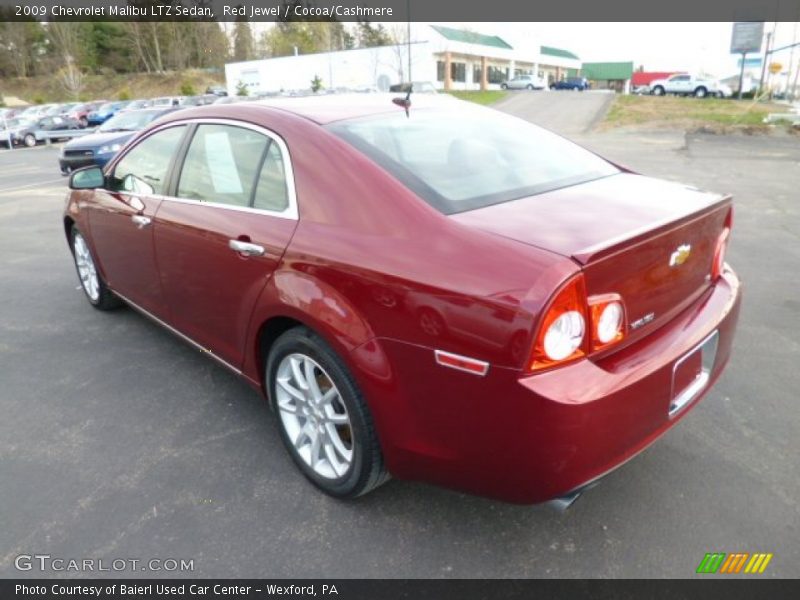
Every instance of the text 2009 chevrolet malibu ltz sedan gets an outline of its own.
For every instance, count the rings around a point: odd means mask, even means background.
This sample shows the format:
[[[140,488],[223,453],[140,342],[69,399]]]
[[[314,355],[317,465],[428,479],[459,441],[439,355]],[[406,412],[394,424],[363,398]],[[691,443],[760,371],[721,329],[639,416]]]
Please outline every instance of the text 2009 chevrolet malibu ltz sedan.
[[[389,478],[417,479],[513,502],[566,501],[646,447],[683,417],[709,389],[728,361],[740,305],[740,283],[724,260],[732,223],[732,199],[631,173],[555,135],[520,120],[450,98],[411,96],[411,107],[384,94],[299,98],[189,109],[162,118],[137,136],[103,171],[93,166],[73,173],[63,224],[87,298],[94,307],[107,310],[125,301],[212,356],[266,394],[289,454],[306,477],[328,494],[345,498],[364,494]]]

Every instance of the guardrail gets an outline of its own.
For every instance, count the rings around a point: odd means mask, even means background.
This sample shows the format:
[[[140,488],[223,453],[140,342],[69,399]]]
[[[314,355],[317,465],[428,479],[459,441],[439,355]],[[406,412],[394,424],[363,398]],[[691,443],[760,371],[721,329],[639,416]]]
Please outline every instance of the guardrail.
[[[94,133],[96,128],[89,128],[74,130],[37,130],[33,132],[37,142],[44,141],[47,146],[51,145],[54,140],[65,139],[72,139],[88,135]],[[14,149],[14,145],[11,143],[7,132],[0,132],[0,145],[6,145],[10,151]]]
[[[95,128],[87,129],[69,130],[50,130],[52,131],[37,130],[34,134],[37,140],[44,140],[48,146],[51,144],[53,140],[60,139],[71,139],[91,134],[95,132]]]

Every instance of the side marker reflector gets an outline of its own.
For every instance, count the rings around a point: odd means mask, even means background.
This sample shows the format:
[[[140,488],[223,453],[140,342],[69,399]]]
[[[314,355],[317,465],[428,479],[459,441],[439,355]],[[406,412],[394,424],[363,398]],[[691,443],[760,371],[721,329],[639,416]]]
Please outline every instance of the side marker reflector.
[[[481,376],[485,376],[489,368],[489,363],[471,358],[439,350],[434,351],[436,361],[439,365]]]

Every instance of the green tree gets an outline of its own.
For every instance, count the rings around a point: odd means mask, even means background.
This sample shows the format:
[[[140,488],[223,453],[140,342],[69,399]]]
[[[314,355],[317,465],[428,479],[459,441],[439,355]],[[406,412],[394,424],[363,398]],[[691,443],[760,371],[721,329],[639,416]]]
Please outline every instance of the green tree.
[[[366,47],[387,46],[392,44],[392,37],[382,24],[374,26],[368,21],[363,20],[358,22],[357,27],[357,37],[359,47]]]
[[[35,75],[40,69],[39,56],[45,52],[46,40],[45,31],[41,23],[34,20],[13,22],[0,20],[0,75],[7,77],[24,77]]]
[[[233,55],[234,60],[239,61],[246,61],[254,58],[255,50],[255,45],[251,27],[247,21],[237,21],[234,28],[233,37],[233,44],[234,48]]]

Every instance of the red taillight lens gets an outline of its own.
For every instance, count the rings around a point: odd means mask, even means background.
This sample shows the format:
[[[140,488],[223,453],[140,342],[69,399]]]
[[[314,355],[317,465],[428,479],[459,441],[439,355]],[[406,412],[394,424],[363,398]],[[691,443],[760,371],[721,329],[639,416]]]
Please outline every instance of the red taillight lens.
[[[548,308],[540,325],[528,364],[529,370],[533,371],[572,361],[584,356],[586,352],[586,327],[588,319],[584,275],[580,273],[567,282],[556,295]]]
[[[717,241],[711,271],[711,277],[712,281],[716,281],[721,275],[723,271],[725,258],[730,231],[730,227],[725,227]]]
[[[589,310],[592,327],[591,349],[595,351],[604,349],[622,340],[625,335],[626,321],[625,308],[621,298],[618,294],[605,294],[607,295],[589,297]]]

